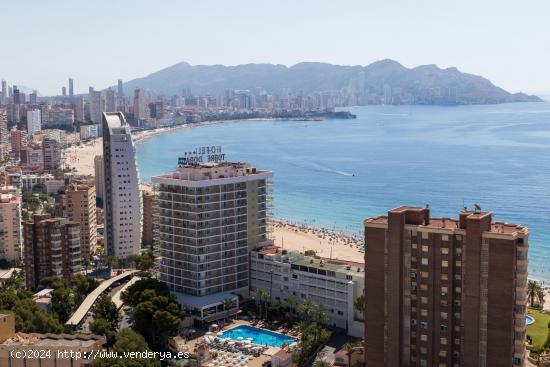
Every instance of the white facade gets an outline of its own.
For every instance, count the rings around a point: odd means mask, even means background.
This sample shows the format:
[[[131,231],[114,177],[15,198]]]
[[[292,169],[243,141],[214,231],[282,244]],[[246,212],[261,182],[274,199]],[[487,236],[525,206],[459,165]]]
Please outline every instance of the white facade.
[[[105,243],[106,255],[121,259],[127,259],[131,256],[139,253],[141,246],[142,224],[142,199],[139,188],[138,172],[135,157],[135,148],[132,140],[130,127],[127,123],[122,113],[103,113],[103,153],[104,183]]]
[[[21,182],[23,191],[32,191],[33,187],[36,185],[43,185],[45,186],[47,182],[55,179],[55,177],[51,174],[45,174],[41,175],[33,174],[25,174],[21,176]]]
[[[86,140],[96,138],[99,136],[99,125],[82,125],[80,128],[80,139],[82,140]]]
[[[268,181],[272,175],[272,171],[261,171],[246,164],[234,163],[220,163],[200,166],[187,166],[178,168],[176,172],[151,178],[158,193],[158,249],[161,260],[159,271],[159,279],[167,284],[172,291],[185,294],[184,298],[191,296],[200,297],[208,297],[224,292],[235,292],[245,296],[248,294],[249,278],[248,254],[251,249],[268,241],[267,229],[268,209]]]
[[[295,309],[305,300],[309,300],[313,303],[323,305],[329,320],[329,324],[348,331],[348,335],[356,337],[364,337],[364,324],[362,312],[355,312],[354,301],[364,293],[364,264],[326,259],[319,259],[294,252],[284,253],[279,247],[269,246],[251,252],[250,256],[251,272],[251,295],[253,296],[258,289],[263,289],[270,293],[273,301],[281,301],[284,305],[291,295],[297,302]]]
[[[35,109],[27,111],[27,130],[29,137],[36,132],[41,131],[41,111],[38,109]]]

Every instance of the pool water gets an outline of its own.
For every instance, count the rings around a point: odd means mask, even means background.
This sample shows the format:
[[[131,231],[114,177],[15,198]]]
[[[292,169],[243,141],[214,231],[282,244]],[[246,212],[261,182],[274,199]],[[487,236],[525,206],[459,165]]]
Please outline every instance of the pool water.
[[[535,320],[532,316],[526,315],[528,316],[525,316],[526,321],[526,325],[530,325],[534,323],[535,321]]]
[[[223,332],[220,338],[229,338],[235,341],[239,341],[238,337],[242,337],[245,340],[252,337],[251,343],[255,344],[279,347],[283,344],[289,345],[295,341],[292,337],[262,329],[245,325],[241,325]]]

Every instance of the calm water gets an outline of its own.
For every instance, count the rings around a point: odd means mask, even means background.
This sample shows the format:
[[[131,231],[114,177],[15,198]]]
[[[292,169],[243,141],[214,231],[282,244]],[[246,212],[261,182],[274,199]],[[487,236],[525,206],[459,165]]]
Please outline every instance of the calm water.
[[[276,121],[245,121],[191,129],[183,129],[171,134],[159,135],[138,145],[137,152],[141,178],[146,181],[153,175],[173,170],[181,153],[187,149],[202,145],[222,145],[229,159],[253,163],[256,167],[274,170],[274,214],[278,217],[318,226],[333,228],[351,233],[360,233],[362,220],[368,216],[383,214],[390,208],[403,204],[430,205],[434,216],[456,216],[464,205],[473,208],[473,203],[479,203],[483,209],[493,211],[496,219],[527,225],[530,229],[530,276],[550,281],[550,103],[525,103],[485,106],[446,107],[420,106],[383,106],[359,107],[351,110],[359,116],[354,120],[330,120],[318,122]]]
[[[295,339],[289,336],[254,327],[245,325],[241,325],[223,332],[220,338],[228,338],[235,341],[242,340],[246,340],[250,337],[253,344],[265,345],[279,347],[283,344],[291,345],[295,340]]]

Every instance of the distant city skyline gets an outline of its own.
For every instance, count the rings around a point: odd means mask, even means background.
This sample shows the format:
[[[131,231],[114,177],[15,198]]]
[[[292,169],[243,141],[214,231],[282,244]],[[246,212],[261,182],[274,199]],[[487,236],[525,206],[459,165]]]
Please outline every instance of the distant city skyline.
[[[85,93],[90,85],[99,90],[116,84],[118,79],[129,80],[141,77],[182,61],[192,64],[214,64],[235,65],[249,63],[269,63],[291,65],[304,61],[315,61],[346,65],[366,65],[377,60],[391,58],[408,67],[434,63],[443,68],[454,66],[465,72],[484,76],[497,85],[512,92],[550,93],[550,49],[544,46],[550,43],[550,25],[544,17],[550,13],[550,3],[540,0],[526,4],[491,1],[480,3],[469,0],[458,3],[444,3],[428,0],[420,4],[398,0],[390,3],[352,1],[324,4],[314,1],[264,3],[242,0],[231,2],[156,2],[124,0],[110,3],[107,10],[91,2],[62,0],[54,3],[31,0],[24,3],[11,2],[3,5],[4,29],[17,30],[2,43],[5,56],[0,61],[0,79],[5,79],[10,83],[36,89],[43,95],[58,95],[70,76],[74,81],[74,94]],[[35,42],[38,35],[48,36],[40,42]]]

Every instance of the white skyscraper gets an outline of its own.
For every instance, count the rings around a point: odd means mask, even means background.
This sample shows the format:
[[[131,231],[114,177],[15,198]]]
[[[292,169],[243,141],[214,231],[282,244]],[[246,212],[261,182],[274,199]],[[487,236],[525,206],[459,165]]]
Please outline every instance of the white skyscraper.
[[[29,138],[33,133],[40,131],[41,131],[41,111],[38,109],[35,109],[27,111],[27,130]]]
[[[131,256],[139,253],[141,244],[142,222],[142,208],[138,174],[135,156],[135,148],[132,140],[130,127],[126,122],[123,113],[118,112],[114,113],[103,113],[103,158],[104,178],[105,250],[107,255],[120,259],[127,259]]]
[[[99,91],[94,91],[93,88],[90,88],[88,99],[89,106],[89,110],[90,118],[93,123],[97,124],[101,123],[102,118],[102,114],[105,110],[105,105],[102,101],[102,93]]]

